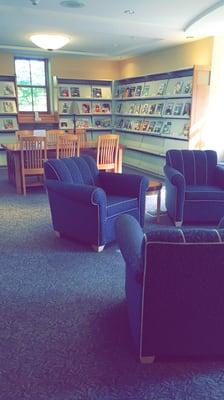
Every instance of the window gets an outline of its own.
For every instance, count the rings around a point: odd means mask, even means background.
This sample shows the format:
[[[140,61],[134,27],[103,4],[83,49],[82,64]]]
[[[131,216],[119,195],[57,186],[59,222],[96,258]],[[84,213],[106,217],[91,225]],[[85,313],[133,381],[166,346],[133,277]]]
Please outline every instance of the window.
[[[19,111],[40,111],[44,112],[48,111],[48,102],[47,73],[46,75],[47,67],[47,61],[43,59],[39,59],[17,58],[15,61],[15,68],[17,81],[18,95],[18,103]]]

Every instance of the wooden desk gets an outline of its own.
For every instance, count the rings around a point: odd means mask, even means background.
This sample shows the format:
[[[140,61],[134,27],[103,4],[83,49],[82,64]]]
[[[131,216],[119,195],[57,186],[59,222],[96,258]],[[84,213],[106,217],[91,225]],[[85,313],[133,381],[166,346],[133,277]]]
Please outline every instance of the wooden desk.
[[[9,182],[13,184],[16,188],[16,192],[19,194],[22,194],[22,188],[21,165],[21,157],[20,146],[18,142],[13,144],[1,144],[2,148],[6,150],[7,163],[8,173],[8,178]],[[122,171],[122,164],[123,152],[124,146],[120,145],[119,147],[118,164],[118,172],[121,173]],[[47,158],[56,158],[56,146],[52,146],[52,145],[47,147]],[[96,141],[87,141],[86,144],[85,149],[96,149]]]

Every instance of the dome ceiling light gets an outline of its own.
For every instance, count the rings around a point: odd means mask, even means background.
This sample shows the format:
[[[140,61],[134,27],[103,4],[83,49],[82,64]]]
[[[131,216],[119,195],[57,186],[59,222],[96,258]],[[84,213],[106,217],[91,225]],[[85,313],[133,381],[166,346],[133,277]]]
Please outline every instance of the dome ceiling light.
[[[67,36],[54,34],[35,34],[30,37],[30,40],[37,46],[43,49],[52,51],[53,50],[57,50],[61,48],[67,44],[70,40]]]

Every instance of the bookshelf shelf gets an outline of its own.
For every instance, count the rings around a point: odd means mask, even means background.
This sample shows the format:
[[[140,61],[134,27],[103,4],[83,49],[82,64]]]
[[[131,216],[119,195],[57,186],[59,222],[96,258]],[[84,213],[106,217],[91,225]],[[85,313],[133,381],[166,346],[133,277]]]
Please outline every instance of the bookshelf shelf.
[[[164,155],[169,148],[184,149],[195,147],[195,138],[200,138],[203,127],[199,121],[202,121],[206,111],[208,100],[209,90],[210,70],[208,66],[194,66],[190,68],[165,73],[149,75],[114,81],[113,101],[114,129],[120,132],[121,141],[125,145],[127,150],[124,156],[124,162],[131,166],[137,166],[141,169],[148,170],[154,174],[163,175]],[[155,157],[159,158],[155,163]]]
[[[59,125],[61,129],[83,128],[87,129],[90,134],[93,131],[112,130],[112,81],[88,80],[56,78],[55,80],[56,84],[57,98],[58,100],[57,105],[59,116]]]

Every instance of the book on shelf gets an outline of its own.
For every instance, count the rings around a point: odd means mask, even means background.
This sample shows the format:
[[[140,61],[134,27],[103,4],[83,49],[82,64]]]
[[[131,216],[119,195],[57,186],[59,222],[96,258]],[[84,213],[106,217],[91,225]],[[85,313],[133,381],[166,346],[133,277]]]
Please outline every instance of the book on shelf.
[[[146,103],[141,105],[140,114],[147,114],[148,112],[149,105],[150,104]]]
[[[185,94],[192,94],[192,81],[186,81],[185,83],[184,81],[182,93]]]
[[[133,103],[131,104],[129,104],[128,113],[130,114],[134,114],[135,110],[135,104]]]
[[[59,103],[59,113],[64,114],[70,114],[72,110],[71,109],[72,103],[68,101],[69,102],[63,102],[63,101]]]
[[[121,113],[122,107],[122,103],[118,103],[116,104],[115,113]]]
[[[111,127],[111,118],[94,118],[93,121],[94,127],[105,128],[107,128]]]
[[[2,81],[0,81],[0,96],[5,97],[15,97],[16,95],[15,91],[15,87],[14,82]]]
[[[92,90],[92,97],[95,98],[102,98],[102,89],[98,87],[93,87]]]
[[[151,115],[155,113],[156,105],[154,102],[153,104],[149,104],[148,113],[148,114],[152,114]]]
[[[141,104],[135,103],[134,108],[134,114],[140,114],[141,106]]]
[[[124,87],[124,90],[122,92],[122,97],[126,98],[131,96],[130,95],[130,93],[129,95],[130,91],[130,87]]]
[[[70,97],[70,92],[69,87],[65,87],[61,86],[59,88],[59,96],[62,97]]]
[[[163,111],[164,103],[159,103],[157,104],[156,105],[155,110],[154,114],[155,112],[155,115],[161,116]]]
[[[177,103],[174,105],[173,112],[173,116],[181,116],[183,108],[183,103]]]
[[[118,86],[117,85],[114,89],[114,98],[119,98],[120,96],[120,87]]]
[[[80,88],[77,86],[72,86],[71,85],[70,90],[71,97],[80,97]]]
[[[153,128],[153,133],[155,133],[160,134],[162,129],[163,123],[163,121],[155,121],[154,130]]]
[[[18,129],[17,121],[15,119],[11,118],[4,118],[3,121],[3,126],[4,130],[11,130]]]
[[[142,92],[142,85],[137,85],[135,89],[135,97],[137,97],[141,96]]]
[[[161,82],[158,88],[156,95],[159,96],[163,96],[165,93],[166,88],[167,84],[167,82]]]
[[[128,97],[134,97],[135,96],[135,92],[136,90],[135,86],[131,86],[129,89]]]
[[[147,131],[148,129],[149,123],[150,121],[145,119],[145,121],[144,119],[141,126],[141,130],[143,131]]]
[[[75,127],[78,128],[89,128],[90,126],[90,119],[86,118],[76,118],[75,121]]]
[[[181,94],[183,83],[183,81],[177,81],[174,86],[173,93],[174,95],[178,95]]]
[[[0,107],[0,111],[4,113],[12,114],[17,112],[16,102],[14,101],[7,100],[3,100],[2,102],[1,100]]]
[[[185,123],[183,127],[182,133],[184,137],[189,137],[190,126],[189,123]]]
[[[66,118],[64,119],[60,119],[59,123],[60,129],[74,129],[74,121],[72,119]]]
[[[133,129],[139,131],[141,126],[141,120],[136,120],[135,122],[134,120]]]
[[[173,111],[174,103],[167,103],[166,105],[165,103],[164,111],[163,115],[172,115]]]
[[[172,122],[170,121],[166,121],[163,126],[162,133],[162,134],[166,135],[171,133]]]
[[[191,104],[190,102],[186,102],[184,105],[182,115],[186,117],[190,117],[191,113]]]
[[[149,84],[145,84],[142,91],[142,96],[144,97],[148,97],[150,94],[150,85]]]
[[[152,133],[154,129],[156,122],[157,121],[150,121],[148,125],[148,132]]]
[[[124,123],[123,119],[121,119],[119,120],[118,121],[117,127],[119,128],[122,128],[123,126],[123,121]]]

